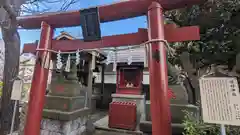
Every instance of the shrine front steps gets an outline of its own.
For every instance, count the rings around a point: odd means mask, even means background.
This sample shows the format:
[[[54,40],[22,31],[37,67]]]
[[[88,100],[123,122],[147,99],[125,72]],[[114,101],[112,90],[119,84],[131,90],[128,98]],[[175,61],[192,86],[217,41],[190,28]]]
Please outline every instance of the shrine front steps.
[[[140,124],[140,130],[145,134],[151,134],[152,132],[152,122],[150,121],[142,121]],[[171,124],[172,128],[172,134],[175,135],[182,135],[182,134],[184,131],[184,125],[182,124],[177,124],[173,123]]]
[[[172,124],[173,133],[175,134],[182,133],[184,129],[183,122],[185,114],[183,111],[187,111],[188,112],[193,113],[193,115],[197,118],[195,119],[199,119],[199,108],[196,106],[188,104],[171,104],[170,107],[171,108]],[[140,130],[145,133],[151,133],[152,129],[151,115],[150,112],[150,103],[148,100],[146,103],[146,121],[141,121],[140,124]]]
[[[182,122],[184,119],[185,114],[184,111],[186,111],[192,113],[193,113],[193,115],[197,118],[201,117],[199,115],[199,108],[196,106],[189,104],[171,104],[170,107],[172,123],[182,123]],[[146,104],[146,119],[147,121],[151,121],[150,103],[150,102],[151,101],[147,101]]]

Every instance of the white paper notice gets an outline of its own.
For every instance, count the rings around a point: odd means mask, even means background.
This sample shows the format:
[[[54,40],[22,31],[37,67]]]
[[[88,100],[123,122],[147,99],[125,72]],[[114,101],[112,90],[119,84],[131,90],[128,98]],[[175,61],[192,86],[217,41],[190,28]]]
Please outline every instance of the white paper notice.
[[[237,78],[225,77],[207,77],[199,80],[201,97],[202,108],[203,114],[203,118],[204,122],[217,124],[234,125],[240,125],[240,97],[238,83],[236,79]]]

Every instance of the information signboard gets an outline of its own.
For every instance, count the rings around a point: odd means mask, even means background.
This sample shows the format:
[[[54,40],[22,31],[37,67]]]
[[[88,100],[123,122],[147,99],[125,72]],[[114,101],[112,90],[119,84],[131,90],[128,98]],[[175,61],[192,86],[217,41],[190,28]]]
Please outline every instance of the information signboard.
[[[21,96],[23,85],[23,80],[15,80],[13,84],[12,92],[11,96],[11,100],[16,100],[17,101],[21,100]]]
[[[207,77],[199,80],[200,89],[201,97],[202,110],[203,118],[204,122],[225,125],[233,125],[240,126],[240,96],[238,84],[236,78],[228,77]]]

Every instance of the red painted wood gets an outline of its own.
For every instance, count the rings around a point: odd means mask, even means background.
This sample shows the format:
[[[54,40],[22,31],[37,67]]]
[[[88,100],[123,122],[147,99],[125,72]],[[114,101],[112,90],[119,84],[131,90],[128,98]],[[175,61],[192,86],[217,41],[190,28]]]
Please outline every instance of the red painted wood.
[[[151,2],[156,0],[129,0],[125,1],[126,0],[122,1],[121,1],[107,5],[99,6],[99,13],[101,22],[115,21],[118,20],[134,17],[145,15],[147,12],[148,7],[151,3]],[[78,10],[76,11],[61,12],[53,13],[49,13],[37,15],[25,16],[18,17],[17,19],[20,26],[26,29],[36,29],[40,28],[41,21],[44,21],[56,28],[63,27],[79,26],[80,24],[80,14]],[[158,2],[159,1],[162,6],[165,10],[169,10],[186,7],[186,6],[190,6],[195,4],[199,4],[205,2],[205,0],[157,0]]]
[[[141,93],[140,89],[139,88],[133,89],[134,88],[130,89],[124,89],[126,88],[122,89],[124,88],[119,88],[117,94],[125,94],[136,95],[140,95]]]
[[[172,90],[172,89],[169,88],[168,91],[168,95],[169,99],[176,99],[176,96]]]
[[[107,125],[111,128],[117,128],[122,129],[133,130],[133,132],[136,128],[137,122],[137,107],[136,103],[132,102],[117,101],[113,101],[115,102],[110,103],[109,112],[109,125]]]
[[[39,135],[40,133],[40,125],[42,118],[42,113],[44,105],[45,93],[47,86],[48,74],[49,70],[44,68],[43,67],[40,62],[40,61],[37,61],[35,67],[30,92],[30,98],[28,104],[28,113],[24,130],[24,135]],[[51,41],[53,34],[53,30],[49,25],[42,21],[41,36],[39,44],[39,48],[43,49],[47,49],[51,48]],[[38,58],[43,59],[47,56],[47,52],[40,52],[37,54],[37,60],[38,60]],[[50,59],[46,61],[48,63]]]
[[[103,37],[101,41],[88,42],[84,42],[81,40],[53,40],[52,45],[52,49],[58,51],[58,50],[65,51],[74,51],[78,49],[91,49],[95,48],[114,47],[125,46],[134,45],[138,45],[147,41],[147,35],[148,33],[146,29],[138,29],[140,30],[136,33],[118,35],[108,36]],[[177,28],[176,29],[174,25],[165,25],[165,39],[169,42],[178,42],[192,40],[200,40],[199,27],[195,26]],[[23,52],[26,53],[35,53],[36,51],[36,47],[37,47],[36,43],[26,43],[28,44],[24,44]]]
[[[149,46],[149,62],[148,67],[149,65],[150,93],[151,108],[152,124],[152,135],[172,135],[171,128],[170,105],[170,103],[168,95],[168,85],[167,64],[166,51],[165,46],[163,42],[157,42],[150,45]],[[148,21],[149,29],[149,40],[154,39],[165,39],[164,28],[163,10],[160,4],[156,2],[153,2],[151,6],[149,8],[148,13],[149,23]],[[157,53],[158,55],[159,53],[159,58],[155,58]]]
[[[118,71],[117,78],[119,78],[118,83],[116,83],[117,87],[116,86],[117,90],[116,90],[118,94],[129,94],[140,95],[142,92],[142,85],[143,73],[142,69],[140,69],[136,67],[136,68],[132,66],[131,66],[127,67],[127,68],[131,68],[137,71],[138,73],[139,74],[135,76],[135,79],[134,84],[138,86],[132,87],[126,87],[126,83],[125,81],[126,79],[124,75],[125,75],[123,71],[121,70],[127,69],[124,67],[122,67],[118,68]]]

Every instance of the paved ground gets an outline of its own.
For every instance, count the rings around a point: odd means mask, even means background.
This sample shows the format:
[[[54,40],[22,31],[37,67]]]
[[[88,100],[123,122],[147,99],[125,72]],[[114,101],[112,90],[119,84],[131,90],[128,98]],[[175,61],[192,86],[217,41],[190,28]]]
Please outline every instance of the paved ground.
[[[95,111],[91,116],[92,123],[93,122],[95,122],[101,119],[107,115],[108,115],[108,112],[106,111]]]
[[[113,132],[100,130],[95,130],[97,131],[93,134],[96,135],[129,135],[131,134],[121,133]]]

